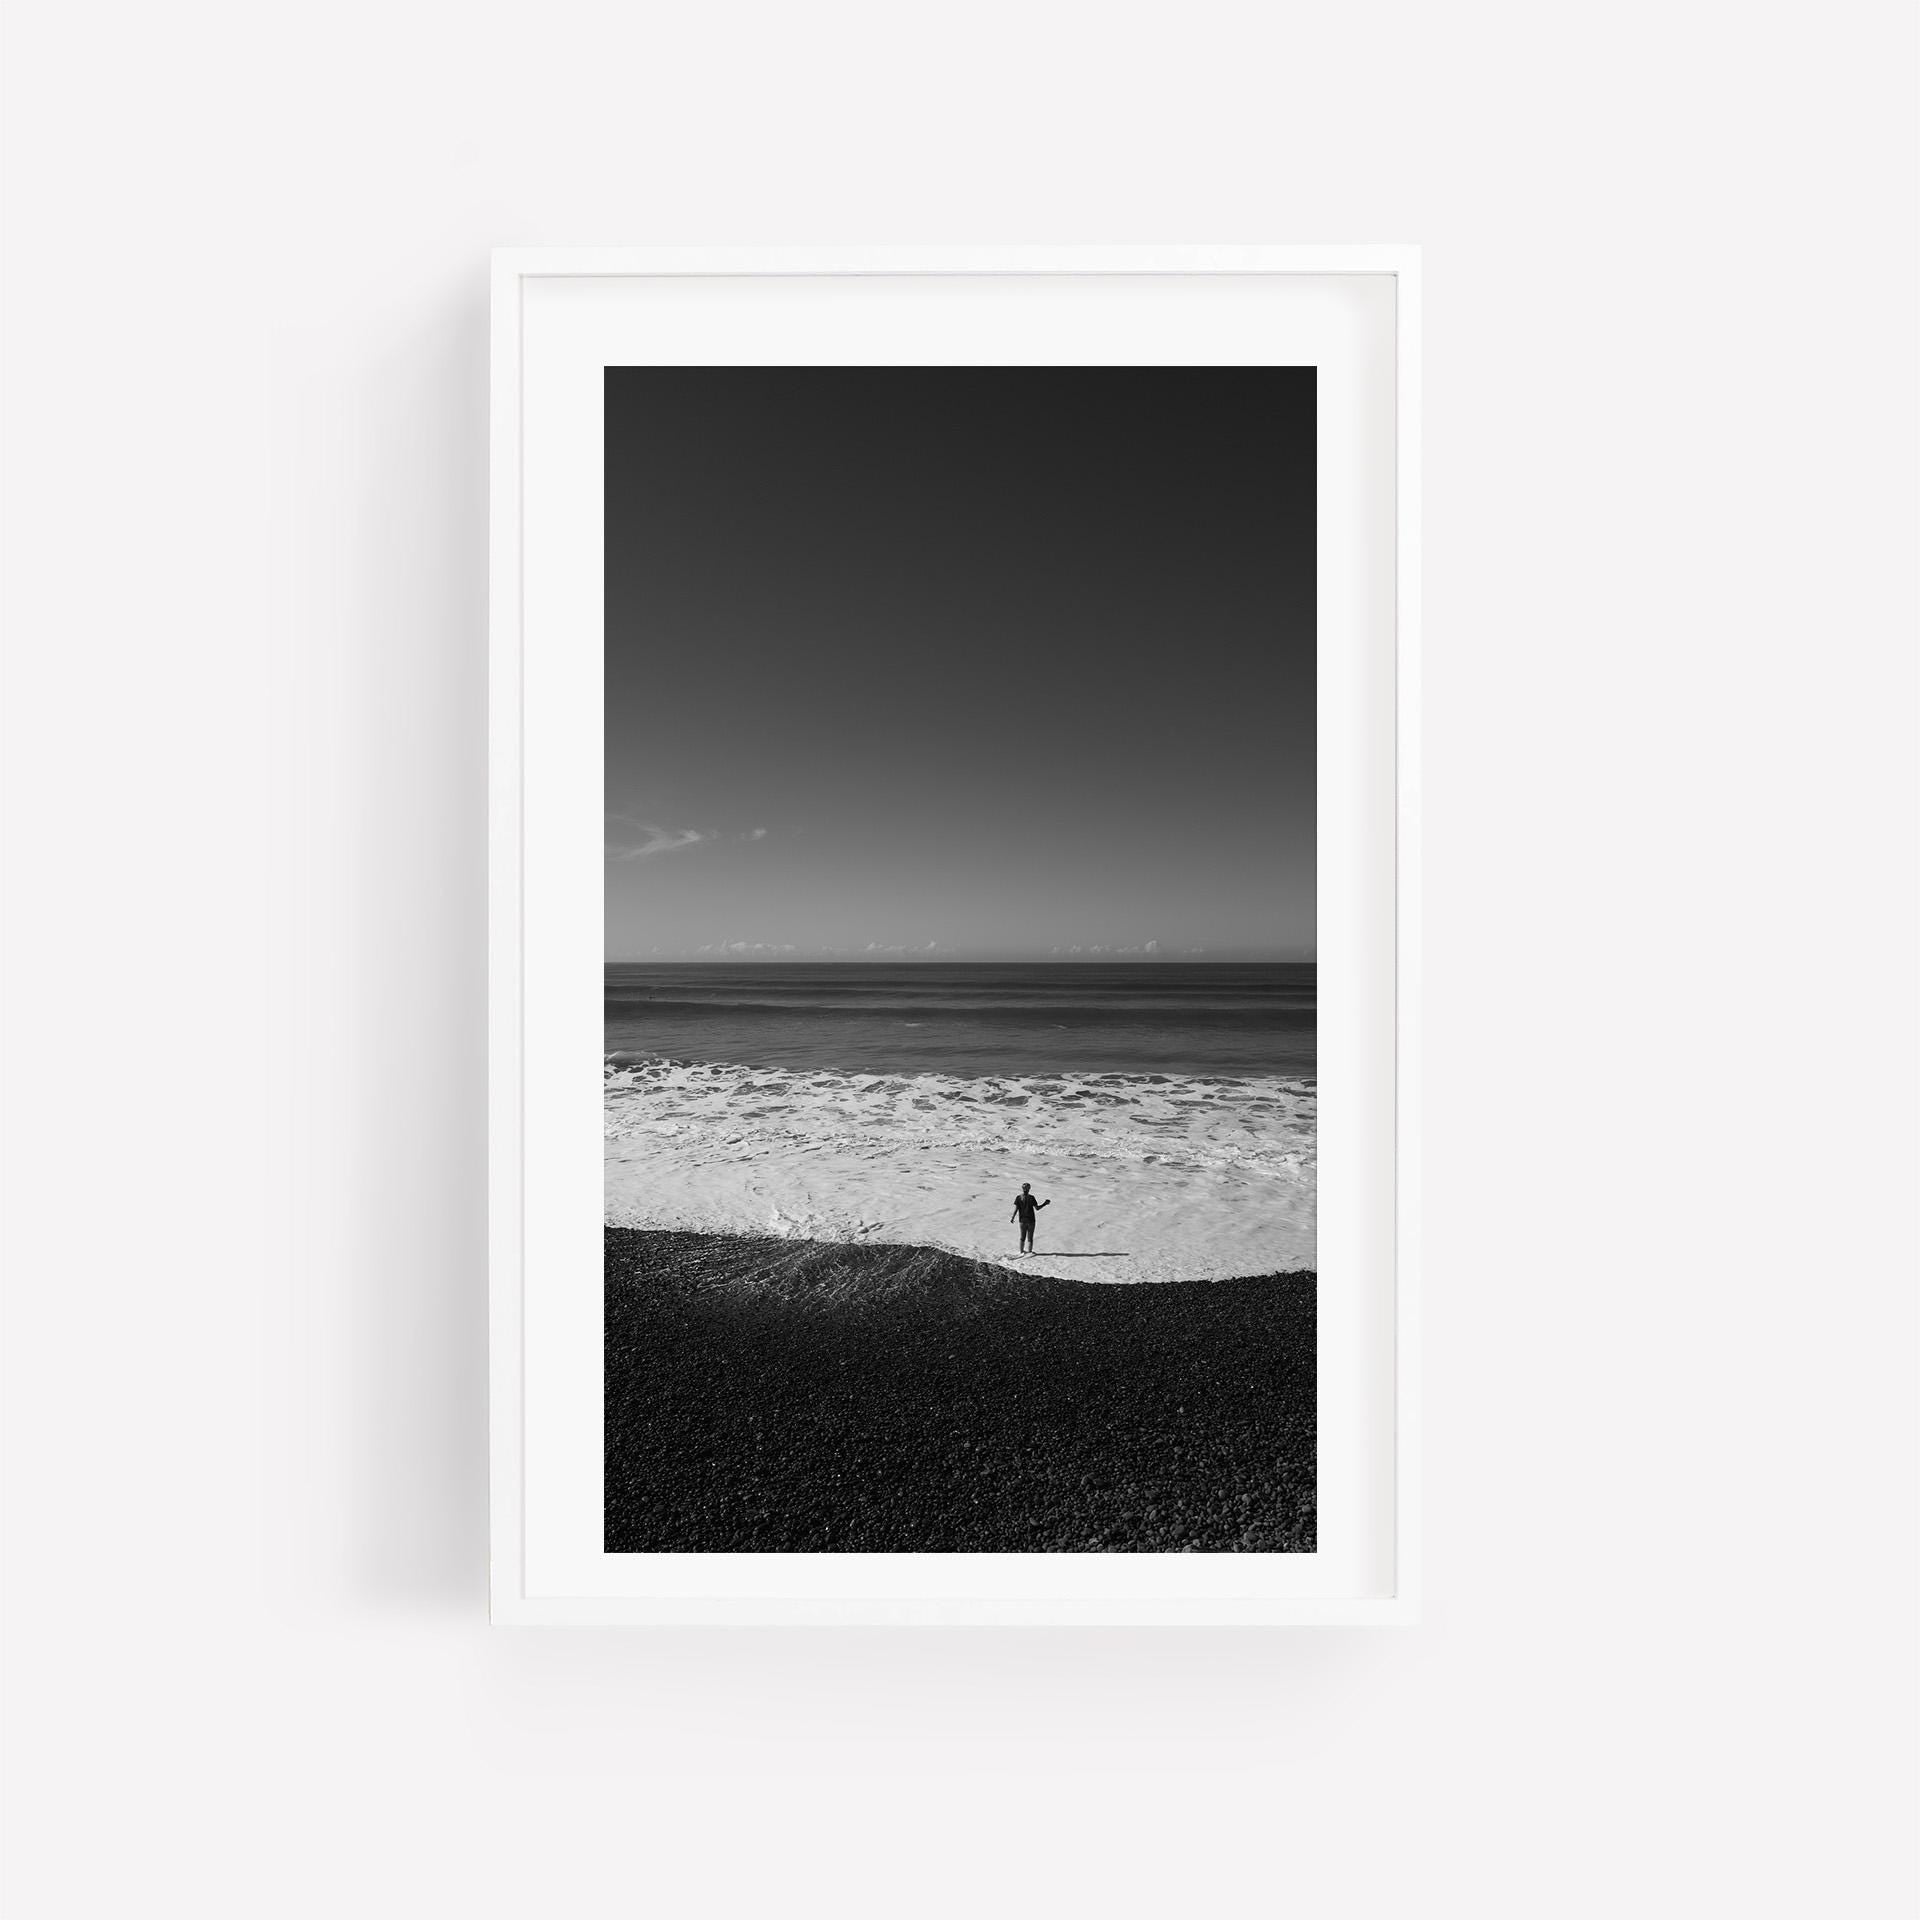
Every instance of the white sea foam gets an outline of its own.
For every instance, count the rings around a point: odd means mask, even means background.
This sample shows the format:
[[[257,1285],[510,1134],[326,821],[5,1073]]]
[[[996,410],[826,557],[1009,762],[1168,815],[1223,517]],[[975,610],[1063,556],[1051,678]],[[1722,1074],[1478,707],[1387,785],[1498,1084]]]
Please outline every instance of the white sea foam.
[[[1053,1203],[1040,1217],[1038,1269],[1088,1281],[1211,1278],[1314,1266],[1315,1090],[1310,1082],[1284,1078],[1087,1074],[963,1078],[936,1074],[852,1074],[610,1057],[605,1082],[606,1217],[610,1224],[917,1242],[1011,1263],[1017,1242],[1010,1202],[1022,1180]]]

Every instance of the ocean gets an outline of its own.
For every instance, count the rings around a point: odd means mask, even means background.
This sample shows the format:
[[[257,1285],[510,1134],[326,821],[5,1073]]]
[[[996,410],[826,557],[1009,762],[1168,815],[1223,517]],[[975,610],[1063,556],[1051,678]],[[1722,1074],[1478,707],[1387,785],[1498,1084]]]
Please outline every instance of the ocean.
[[[1314,1077],[1315,968],[1312,963],[1253,965],[1100,964],[820,965],[730,964],[667,966],[609,963],[604,971],[606,1051],[790,1069],[946,1074],[1116,1073]]]
[[[1048,1199],[1033,1266],[1086,1280],[1217,1278],[1314,1266],[1315,970],[1313,964],[608,965],[605,974],[606,1207],[608,1223],[938,1245],[977,1257],[1007,1259],[1015,1243],[1003,1216],[1020,1181]]]

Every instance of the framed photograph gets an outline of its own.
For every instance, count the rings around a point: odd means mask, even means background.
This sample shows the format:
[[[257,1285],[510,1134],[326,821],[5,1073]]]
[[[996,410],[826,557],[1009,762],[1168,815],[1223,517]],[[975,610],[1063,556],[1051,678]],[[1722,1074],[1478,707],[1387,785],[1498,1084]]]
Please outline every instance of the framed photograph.
[[[1418,274],[1410,248],[501,253],[493,270],[491,1090],[492,1615],[499,1623],[1257,1624],[1409,1621],[1417,1605],[1417,810]]]

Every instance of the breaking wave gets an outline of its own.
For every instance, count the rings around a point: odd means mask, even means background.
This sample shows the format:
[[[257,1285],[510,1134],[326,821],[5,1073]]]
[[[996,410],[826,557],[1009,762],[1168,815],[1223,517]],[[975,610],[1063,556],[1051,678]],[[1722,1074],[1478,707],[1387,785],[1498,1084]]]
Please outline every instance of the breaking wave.
[[[875,1158],[902,1151],[974,1151],[1020,1158],[1035,1155],[1234,1171],[1267,1178],[1310,1179],[1314,1157],[1315,1087],[1301,1080],[1106,1073],[962,1078],[936,1074],[892,1075],[756,1069],[727,1064],[645,1061],[611,1054],[605,1068],[605,1132],[610,1141],[648,1135],[674,1141],[692,1162],[709,1155],[734,1160],[781,1154],[799,1146]]]

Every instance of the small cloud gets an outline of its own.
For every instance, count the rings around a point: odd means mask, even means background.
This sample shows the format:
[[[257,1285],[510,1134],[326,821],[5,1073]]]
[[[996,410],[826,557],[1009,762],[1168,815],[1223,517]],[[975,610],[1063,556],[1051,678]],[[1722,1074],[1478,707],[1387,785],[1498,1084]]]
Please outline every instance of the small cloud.
[[[720,837],[716,832],[691,829],[673,829],[619,815],[607,815],[608,832],[605,849],[606,859],[618,862],[629,862],[678,851]]]
[[[763,826],[741,831],[663,827],[631,815],[607,814],[606,858],[619,862],[629,862],[675,852],[691,846],[721,842],[756,842],[769,838],[769,829]]]
[[[1149,940],[1145,945],[1143,951],[1150,955],[1157,955],[1159,951],[1159,944],[1157,940]]]

